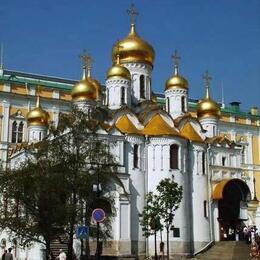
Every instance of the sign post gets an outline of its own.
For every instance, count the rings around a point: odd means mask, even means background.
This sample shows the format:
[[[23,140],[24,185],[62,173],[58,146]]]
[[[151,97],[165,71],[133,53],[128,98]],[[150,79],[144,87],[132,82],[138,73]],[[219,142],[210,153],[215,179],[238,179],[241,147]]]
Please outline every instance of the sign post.
[[[89,235],[89,227],[87,226],[78,226],[76,229],[76,238],[81,239],[87,239]]]
[[[99,228],[100,222],[102,222],[104,221],[106,216],[105,217],[105,213],[104,210],[100,208],[97,208],[93,210],[92,215],[93,220],[97,223],[97,242],[96,255],[96,259],[99,260],[100,258],[101,253],[102,249],[102,246],[99,241]]]

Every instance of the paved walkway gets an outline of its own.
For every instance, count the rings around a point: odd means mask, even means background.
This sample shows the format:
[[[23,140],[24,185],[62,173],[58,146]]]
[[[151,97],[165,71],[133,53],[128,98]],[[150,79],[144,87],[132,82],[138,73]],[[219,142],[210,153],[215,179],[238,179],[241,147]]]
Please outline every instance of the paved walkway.
[[[251,259],[249,255],[250,251],[250,246],[248,245],[243,241],[236,242],[234,241],[220,241],[222,242],[217,242],[214,246],[204,253],[197,256],[193,259],[208,260],[247,260]]]

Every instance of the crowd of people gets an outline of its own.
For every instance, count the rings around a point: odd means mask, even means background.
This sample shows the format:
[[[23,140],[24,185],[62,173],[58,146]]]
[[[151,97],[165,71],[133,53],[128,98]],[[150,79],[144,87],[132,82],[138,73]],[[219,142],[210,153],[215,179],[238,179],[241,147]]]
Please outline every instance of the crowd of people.
[[[253,226],[249,227],[244,227],[243,231],[245,240],[249,245],[251,242],[250,255],[253,260],[254,259],[259,259],[260,253],[259,249],[260,247],[260,231],[255,227],[257,226]]]

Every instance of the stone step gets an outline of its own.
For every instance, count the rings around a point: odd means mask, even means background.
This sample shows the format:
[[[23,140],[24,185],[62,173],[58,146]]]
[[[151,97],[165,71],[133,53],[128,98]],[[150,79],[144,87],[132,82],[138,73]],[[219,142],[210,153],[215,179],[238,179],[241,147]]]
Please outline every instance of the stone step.
[[[218,242],[212,247],[207,251],[201,254],[197,255],[194,259],[207,260],[247,260],[251,259],[249,255],[250,251],[250,246],[248,245],[243,241],[236,242],[232,241],[220,241],[222,242]]]

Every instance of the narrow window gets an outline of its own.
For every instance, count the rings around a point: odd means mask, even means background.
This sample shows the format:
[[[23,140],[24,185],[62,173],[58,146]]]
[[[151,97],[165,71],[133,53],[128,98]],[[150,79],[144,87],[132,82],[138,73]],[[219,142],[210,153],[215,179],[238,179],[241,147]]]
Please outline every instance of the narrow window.
[[[144,75],[141,75],[140,78],[140,98],[145,98],[145,84]]]
[[[226,164],[226,157],[223,156],[222,159],[222,166],[225,166]]]
[[[173,237],[180,237],[180,228],[174,228],[172,229],[173,231]]]
[[[204,211],[204,217],[207,218],[208,217],[207,210],[207,202],[205,199],[203,203]]]
[[[179,146],[175,144],[174,144],[170,146],[170,169],[178,169],[178,156]]]
[[[134,146],[134,154],[133,163],[134,165],[133,164],[134,168],[138,168],[138,146],[136,143]]]
[[[181,98],[181,111],[184,112],[185,112],[185,98],[183,95]]]
[[[18,142],[19,143],[21,143],[23,139],[23,126],[24,126],[23,122],[20,122],[18,128],[17,136]]]
[[[206,160],[205,152],[202,152],[202,174],[205,175],[205,165],[206,161],[205,158]]]
[[[43,140],[42,139],[42,134],[43,133],[39,132],[39,141]]]
[[[213,126],[213,134],[215,137],[216,133],[216,128],[217,127]]]
[[[170,113],[170,100],[168,96],[167,99],[167,112]]]
[[[17,141],[16,137],[17,131],[17,123],[15,120],[12,125],[12,143],[16,143]]]
[[[125,103],[125,89],[123,86],[121,89],[121,104],[124,105]]]

